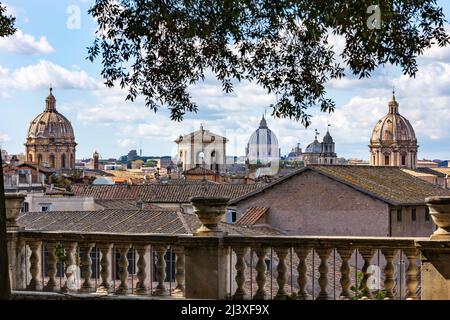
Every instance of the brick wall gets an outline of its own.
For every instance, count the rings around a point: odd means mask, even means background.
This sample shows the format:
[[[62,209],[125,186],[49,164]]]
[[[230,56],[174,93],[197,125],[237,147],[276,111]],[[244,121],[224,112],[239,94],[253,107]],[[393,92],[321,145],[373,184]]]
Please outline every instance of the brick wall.
[[[334,235],[363,236],[388,236],[389,232],[388,213],[389,208],[388,204],[373,198],[345,185],[312,171],[306,171],[258,194],[237,204],[237,218],[249,207],[271,207],[266,220],[270,225],[291,235]]]

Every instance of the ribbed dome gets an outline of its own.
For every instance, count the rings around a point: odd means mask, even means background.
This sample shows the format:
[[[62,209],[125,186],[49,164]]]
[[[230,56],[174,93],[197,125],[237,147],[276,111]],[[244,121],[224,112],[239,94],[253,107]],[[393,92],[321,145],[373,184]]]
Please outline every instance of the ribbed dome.
[[[268,128],[266,120],[263,117],[257,130],[253,132],[251,136],[247,145],[246,151],[247,157],[250,162],[257,162],[266,163],[271,161],[275,159],[279,159],[279,149],[278,140],[275,134]]]
[[[398,113],[398,109],[399,105],[395,98],[389,103],[389,113],[378,121],[373,131],[371,139],[371,144],[386,142],[399,142],[406,141],[416,143],[417,141],[414,130],[412,126],[408,120]]]
[[[320,153],[322,152],[322,148],[320,143],[318,141],[316,136],[316,139],[306,147],[305,152],[306,153]]]
[[[30,124],[27,137],[30,138],[51,138],[57,140],[57,139],[72,140],[72,142],[75,138],[73,129],[70,121],[61,114],[56,110],[56,100],[52,93],[52,89],[50,89],[50,93],[46,100],[46,106],[45,111],[38,115]]]

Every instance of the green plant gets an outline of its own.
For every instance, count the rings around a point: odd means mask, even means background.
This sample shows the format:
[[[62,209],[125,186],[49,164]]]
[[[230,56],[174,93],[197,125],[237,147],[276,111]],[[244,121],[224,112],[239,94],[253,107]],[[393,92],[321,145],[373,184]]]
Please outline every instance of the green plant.
[[[363,283],[364,273],[358,270],[357,275],[357,285],[355,286],[351,286],[351,291],[353,291],[354,295],[352,298],[354,300],[361,300],[363,296]],[[380,289],[382,290],[378,290],[372,294],[374,300],[384,300],[386,297],[387,291],[384,289]]]
[[[298,296],[296,292],[292,292],[292,293],[286,296],[286,300],[297,300]]]
[[[354,294],[352,298],[354,300],[360,300],[363,296],[363,291],[362,293],[363,287],[362,282],[363,284],[364,273],[360,271],[357,272],[356,282],[356,286],[354,285],[350,287],[350,290],[353,291]]]
[[[58,262],[63,263],[67,260],[67,257],[64,246],[60,244],[58,244],[55,249],[55,255]]]

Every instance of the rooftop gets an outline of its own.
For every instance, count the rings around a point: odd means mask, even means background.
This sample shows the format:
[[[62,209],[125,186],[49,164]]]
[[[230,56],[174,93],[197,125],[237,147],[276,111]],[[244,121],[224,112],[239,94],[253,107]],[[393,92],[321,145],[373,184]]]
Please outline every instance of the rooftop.
[[[104,233],[113,234],[117,233],[168,234],[191,234],[200,227],[200,222],[195,214],[183,214],[179,212],[159,210],[136,210],[114,209],[106,209],[99,211],[71,211],[59,212],[55,211],[45,212],[29,212],[20,215],[17,220],[18,225],[26,230],[39,231],[49,231],[87,233]],[[220,229],[234,235],[256,235],[279,234],[275,231],[267,230],[259,230],[241,227],[221,222]]]
[[[210,197],[215,197],[219,196],[234,199],[257,190],[262,185],[254,184],[212,184],[194,183],[192,184],[161,184],[139,185],[72,185],[71,190],[76,196],[88,196],[97,199],[119,199],[140,200],[145,202],[164,203],[189,203],[191,198],[199,196]]]
[[[230,202],[232,204],[236,203],[251,196],[255,195],[268,188],[273,187],[282,182],[304,172],[313,171],[351,187],[359,191],[392,205],[425,205],[425,197],[434,196],[450,196],[450,191],[434,185],[404,172],[399,167],[377,166],[362,166],[340,165],[309,165],[283,177],[259,189],[235,199]]]

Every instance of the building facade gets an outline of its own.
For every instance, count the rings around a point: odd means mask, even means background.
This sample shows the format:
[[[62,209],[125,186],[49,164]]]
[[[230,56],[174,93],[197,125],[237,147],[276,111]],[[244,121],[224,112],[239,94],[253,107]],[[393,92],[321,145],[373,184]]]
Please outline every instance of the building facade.
[[[52,89],[50,89],[50,93],[45,101],[45,110],[31,121],[29,128],[25,145],[26,149],[26,161],[30,163],[34,163],[45,167],[57,170],[70,170],[75,168],[75,160],[76,148],[75,135],[70,121],[56,110],[56,100],[52,93]]]
[[[177,145],[178,166],[184,171],[200,166],[201,167],[218,172],[224,172],[226,168],[226,145],[228,141],[226,138],[206,130],[201,126],[199,130],[193,132],[183,136],[181,136],[174,141]]]
[[[434,232],[434,226],[424,201],[427,196],[437,195],[441,196],[450,195],[449,191],[411,176],[398,168],[390,167],[325,165],[312,165],[299,170],[240,198],[230,201],[230,205],[236,212],[238,221],[246,220],[244,215],[256,208],[265,209],[264,224],[287,235],[330,236],[377,236],[384,237],[407,236],[428,237]]]
[[[378,121],[373,131],[369,146],[370,152],[370,163],[374,166],[395,166],[413,169],[417,168],[417,157],[418,147],[416,136],[413,128],[409,121],[399,113],[399,104],[396,100],[394,92],[393,97],[388,106],[388,114]]]

